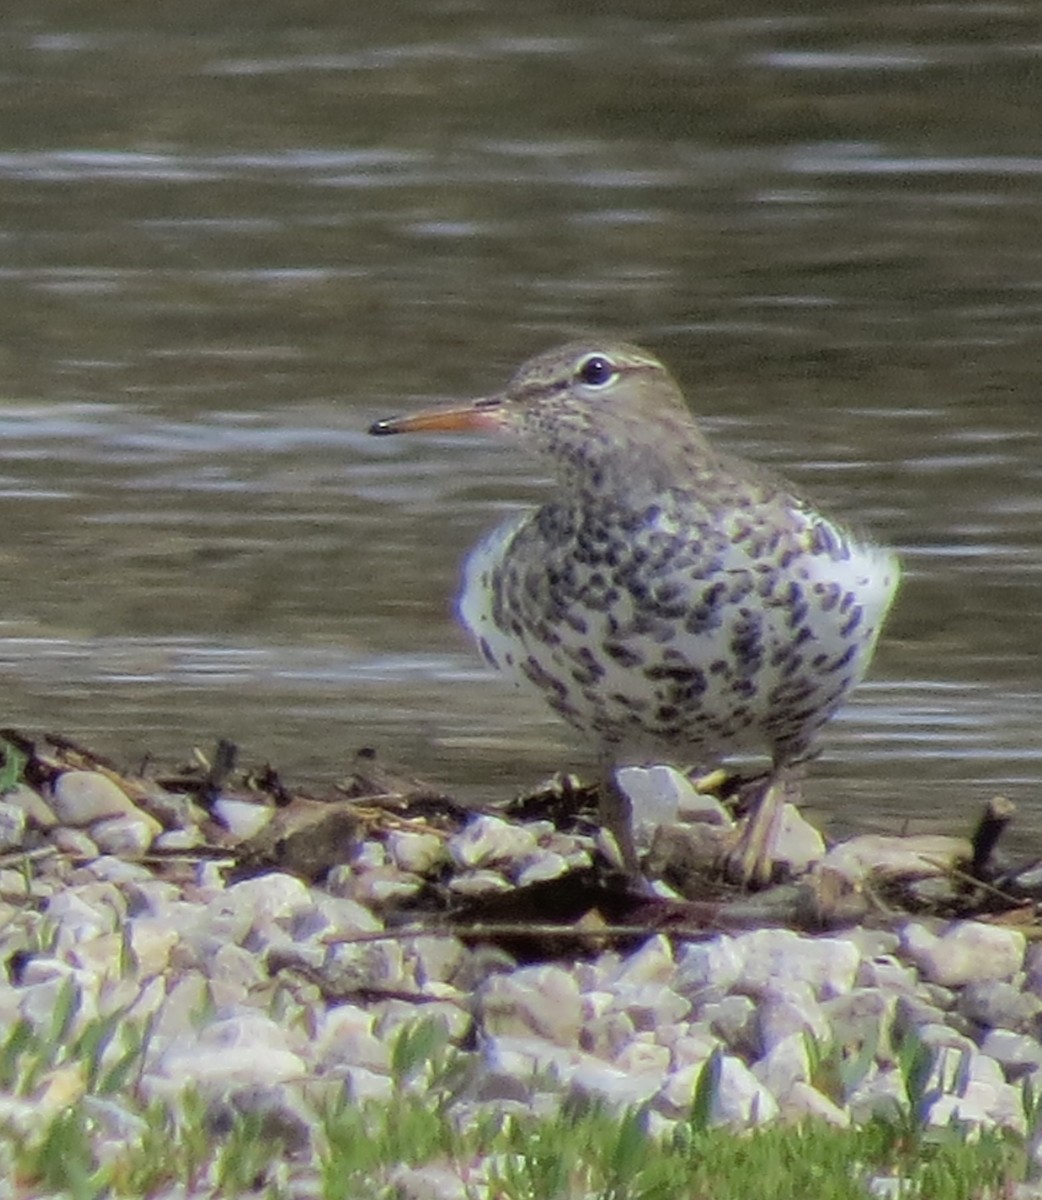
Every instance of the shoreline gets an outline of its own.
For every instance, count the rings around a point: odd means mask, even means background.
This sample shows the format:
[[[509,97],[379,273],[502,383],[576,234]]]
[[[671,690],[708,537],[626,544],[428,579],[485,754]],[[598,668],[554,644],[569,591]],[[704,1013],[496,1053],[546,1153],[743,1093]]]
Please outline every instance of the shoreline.
[[[467,1082],[452,1104],[460,1122],[515,1112],[549,1112],[580,1097],[618,1114],[640,1108],[653,1135],[667,1138],[690,1110],[704,1070],[714,1071],[709,1123],[738,1129],[811,1118],[849,1129],[908,1104],[901,1057],[914,1045],[928,1055],[920,1118],[925,1126],[1030,1132],[1025,1088],[1042,1094],[1042,956],[1034,901],[1025,893],[998,904],[996,887],[929,858],[939,847],[902,839],[929,869],[884,880],[869,868],[837,888],[837,872],[811,865],[797,881],[748,895],[723,888],[695,864],[710,889],[702,897],[650,896],[621,881],[596,833],[575,811],[583,793],[567,782],[527,799],[527,819],[462,809],[436,788],[392,774],[364,758],[352,782],[318,796],[294,789],[270,767],[238,770],[230,746],[184,770],[125,776],[83,748],[7,731],[0,783],[0,898],[7,981],[0,985],[0,1014],[45,1031],[74,984],[79,1007],[68,1019],[71,1033],[101,1017],[150,1028],[134,1093],[166,1102],[193,1088],[209,1108],[289,1123],[306,1149],[318,1135],[317,1096],[393,1097],[393,1040],[416,1021],[434,1022],[465,1065]],[[80,1079],[30,1098],[33,1122],[87,1094]],[[650,853],[679,855],[691,867],[697,822],[690,817]],[[10,1090],[0,1100],[14,1124],[28,1099]],[[823,1087],[818,1056],[834,1062],[836,1080]]]

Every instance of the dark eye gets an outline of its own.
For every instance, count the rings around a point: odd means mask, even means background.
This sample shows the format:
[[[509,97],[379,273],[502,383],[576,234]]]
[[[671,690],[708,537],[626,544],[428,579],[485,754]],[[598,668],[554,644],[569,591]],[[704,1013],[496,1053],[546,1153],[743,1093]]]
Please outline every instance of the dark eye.
[[[580,381],[588,386],[597,387],[604,386],[618,376],[618,369],[611,359],[601,355],[591,355],[580,363],[577,370],[577,375]]]

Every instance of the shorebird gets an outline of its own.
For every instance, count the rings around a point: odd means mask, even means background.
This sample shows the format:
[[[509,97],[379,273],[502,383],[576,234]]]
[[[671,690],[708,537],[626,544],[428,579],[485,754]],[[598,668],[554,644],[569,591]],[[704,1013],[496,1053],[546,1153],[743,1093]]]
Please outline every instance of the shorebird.
[[[523,364],[503,391],[470,402],[376,421],[371,434],[461,430],[511,434],[551,466],[558,488],[549,502],[521,513],[493,530],[467,557],[457,611],[486,660],[516,682],[539,693],[561,717],[594,742],[602,768],[601,815],[630,871],[638,870],[628,802],[614,781],[617,766],[678,761],[706,768],[733,754],[761,753],[771,762],[756,806],[727,866],[743,883],[766,883],[771,869],[770,849],[796,765],[806,757],[819,732],[866,670],[900,575],[895,555],[825,515],[774,473],[713,448],[703,433],[672,376],[655,356],[634,345],[612,341],[569,344]]]

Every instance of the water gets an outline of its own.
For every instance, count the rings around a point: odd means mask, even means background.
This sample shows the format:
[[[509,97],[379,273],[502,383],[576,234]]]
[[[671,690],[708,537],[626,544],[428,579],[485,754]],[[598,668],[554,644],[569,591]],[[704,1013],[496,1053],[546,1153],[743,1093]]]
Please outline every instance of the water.
[[[963,830],[995,791],[1017,800],[1020,841],[1031,847],[1042,833],[1039,774],[1042,450],[1037,400],[1042,324],[1042,160],[1038,139],[1042,17],[1036,5],[802,5],[798,16],[751,4],[609,5],[586,17],[546,4],[252,5],[248,28],[218,8],[161,12],[17,2],[5,6],[0,54],[6,133],[0,156],[0,587],[5,722],[66,731],[129,763],[230,737],[300,780],[335,779],[357,746],[371,745],[475,799],[500,798],[556,769],[590,764],[568,730],[484,671],[450,618],[460,558],[486,527],[546,492],[537,468],[513,448],[452,438],[370,440],[363,432],[374,417],[498,387],[520,359],[595,327],[653,346],[675,370],[714,439],[773,466],[900,549],[907,576],[871,678],[831,728],[808,794],[836,828]]]

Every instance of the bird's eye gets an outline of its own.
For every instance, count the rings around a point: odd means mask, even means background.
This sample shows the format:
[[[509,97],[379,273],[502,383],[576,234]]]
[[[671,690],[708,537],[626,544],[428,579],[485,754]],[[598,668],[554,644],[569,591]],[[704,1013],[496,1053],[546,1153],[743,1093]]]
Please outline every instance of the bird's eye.
[[[587,386],[596,387],[602,387],[613,381],[618,375],[618,369],[612,360],[602,355],[591,355],[583,360],[578,366],[577,375],[580,381]]]

